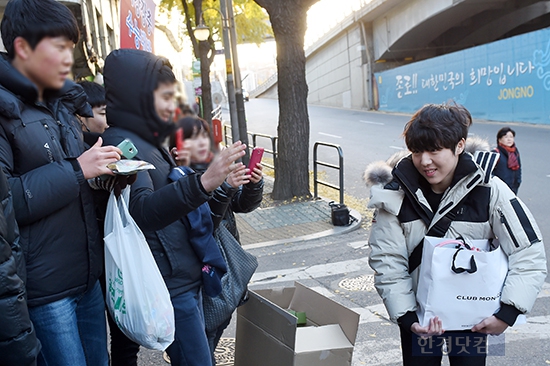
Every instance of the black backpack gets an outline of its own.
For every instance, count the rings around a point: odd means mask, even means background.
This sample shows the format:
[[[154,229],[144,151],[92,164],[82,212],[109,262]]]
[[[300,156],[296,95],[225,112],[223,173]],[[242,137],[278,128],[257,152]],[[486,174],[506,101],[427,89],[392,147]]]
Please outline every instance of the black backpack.
[[[333,225],[338,226],[347,226],[351,224],[350,216],[350,212],[348,208],[345,204],[338,204],[333,201],[332,200],[329,204],[331,211],[331,220]]]

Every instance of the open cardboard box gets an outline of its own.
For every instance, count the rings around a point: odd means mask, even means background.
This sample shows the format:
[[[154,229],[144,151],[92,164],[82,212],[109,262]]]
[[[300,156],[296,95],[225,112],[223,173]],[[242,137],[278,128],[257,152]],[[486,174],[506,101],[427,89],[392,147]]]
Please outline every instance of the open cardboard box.
[[[291,287],[251,291],[248,302],[237,309],[237,330],[236,335],[235,366],[338,366],[350,365],[359,322],[359,314],[316,292],[295,281],[295,286]],[[307,326],[297,328],[297,318],[285,310],[305,311],[307,318]]]

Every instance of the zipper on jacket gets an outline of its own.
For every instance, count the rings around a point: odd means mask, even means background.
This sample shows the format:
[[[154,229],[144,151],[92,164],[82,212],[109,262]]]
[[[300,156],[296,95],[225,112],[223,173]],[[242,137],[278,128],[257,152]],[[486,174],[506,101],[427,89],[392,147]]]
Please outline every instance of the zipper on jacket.
[[[519,248],[519,244],[516,239],[507,220],[504,214],[500,208],[497,208],[497,210],[500,216],[500,220],[505,226],[514,244],[517,248]]]
[[[53,162],[55,161],[50,145],[47,143],[43,145],[45,146],[43,147],[47,149],[47,152],[51,162]],[[55,141],[56,139],[55,135],[54,134],[51,130],[47,123],[43,123],[43,126],[50,136],[52,141]],[[63,155],[61,151],[61,156]],[[54,145],[56,145],[55,142]]]

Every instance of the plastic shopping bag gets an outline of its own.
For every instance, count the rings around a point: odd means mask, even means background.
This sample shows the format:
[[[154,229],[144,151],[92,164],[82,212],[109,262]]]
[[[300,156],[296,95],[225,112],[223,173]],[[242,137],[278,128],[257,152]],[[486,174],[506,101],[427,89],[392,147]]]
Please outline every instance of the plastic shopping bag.
[[[490,246],[489,240],[470,240],[466,242],[450,239],[425,236],[416,297],[419,305],[418,311],[419,323],[423,326],[427,326],[431,318],[438,316],[442,321],[443,330],[460,330],[469,329],[494,313],[500,308],[500,299],[502,288],[508,272],[508,260],[495,238]]]
[[[133,341],[147,348],[158,350],[164,350],[173,342],[175,330],[174,313],[169,293],[143,234],[128,212],[129,190],[128,186],[117,199],[112,192],[108,202],[105,223],[105,264],[107,291],[107,304],[110,314],[124,334]]]

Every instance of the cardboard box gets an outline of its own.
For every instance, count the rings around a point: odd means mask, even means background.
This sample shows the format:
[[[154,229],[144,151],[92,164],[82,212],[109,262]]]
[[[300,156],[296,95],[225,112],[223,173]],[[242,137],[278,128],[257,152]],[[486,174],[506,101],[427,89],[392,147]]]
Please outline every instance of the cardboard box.
[[[296,282],[294,287],[250,291],[250,298],[246,304],[237,309],[237,328],[236,335],[235,366],[339,366],[350,365],[359,322],[359,314]],[[285,310],[305,311],[307,318],[307,326],[297,328],[297,318]]]

